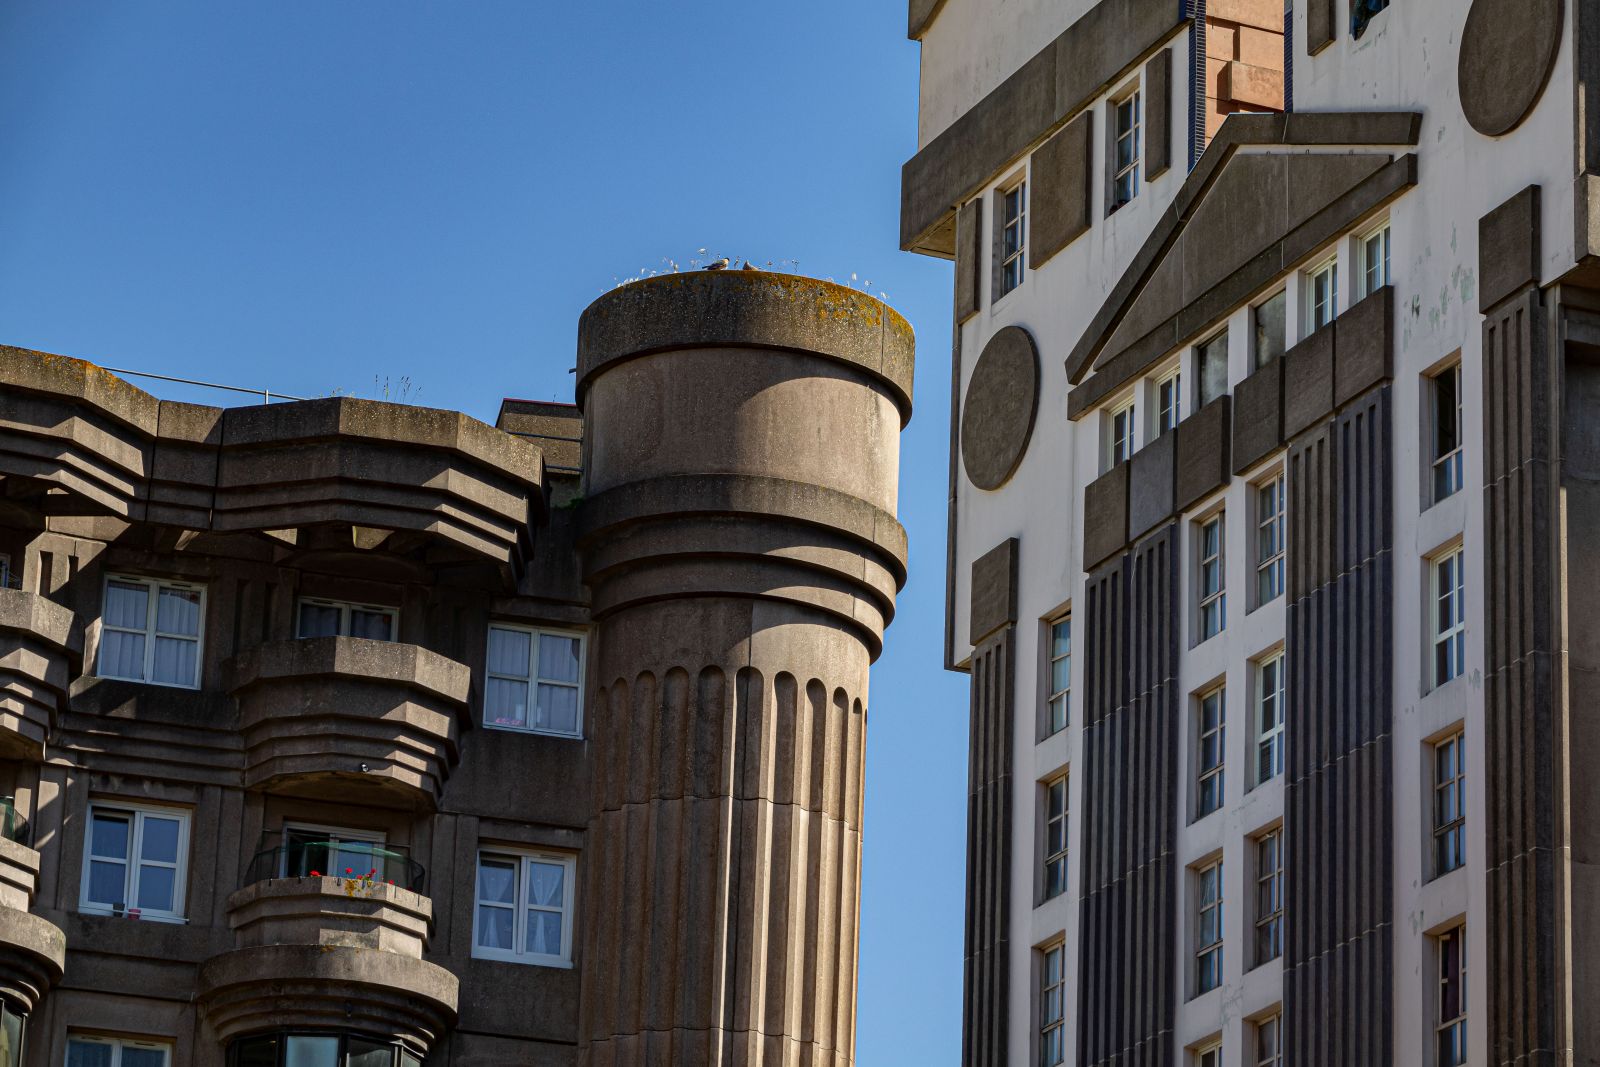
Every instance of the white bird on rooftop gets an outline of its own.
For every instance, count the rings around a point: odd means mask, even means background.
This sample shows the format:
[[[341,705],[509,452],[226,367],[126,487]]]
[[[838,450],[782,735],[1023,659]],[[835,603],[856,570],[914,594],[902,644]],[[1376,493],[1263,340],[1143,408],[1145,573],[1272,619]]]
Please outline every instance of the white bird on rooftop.
[[[712,271],[723,270],[729,266],[730,261],[727,257],[723,257],[707,265],[703,268],[708,271]]]

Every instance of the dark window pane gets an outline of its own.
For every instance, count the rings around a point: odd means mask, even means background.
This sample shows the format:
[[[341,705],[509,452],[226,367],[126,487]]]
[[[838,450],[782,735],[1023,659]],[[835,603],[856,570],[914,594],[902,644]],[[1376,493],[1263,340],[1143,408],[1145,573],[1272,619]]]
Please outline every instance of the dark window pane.
[[[278,1059],[280,1038],[276,1034],[242,1039],[233,1044],[233,1067],[276,1067]]]

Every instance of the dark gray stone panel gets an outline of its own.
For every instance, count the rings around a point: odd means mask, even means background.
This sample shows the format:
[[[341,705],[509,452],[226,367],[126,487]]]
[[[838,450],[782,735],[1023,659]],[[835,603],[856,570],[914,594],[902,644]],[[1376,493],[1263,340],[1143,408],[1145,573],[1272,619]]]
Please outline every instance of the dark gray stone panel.
[[[1169,431],[1137,452],[1129,462],[1128,540],[1136,540],[1172,516],[1174,512],[1174,480],[1177,431]]]
[[[1093,570],[1128,544],[1129,463],[1122,463],[1086,487],[1084,500],[1083,565],[1085,570]]]
[[[1283,359],[1275,359],[1239,383],[1233,393],[1232,444],[1233,474],[1241,474],[1280,448],[1284,444]]]
[[[1168,171],[1172,161],[1172,53],[1170,48],[1164,48],[1146,63],[1143,84],[1143,96],[1145,103],[1145,153],[1143,162],[1145,182],[1152,181]]]
[[[1001,627],[1015,623],[1018,617],[1018,575],[1020,543],[1017,538],[1009,538],[973,562],[971,572],[969,644],[977,645]]]
[[[1479,307],[1486,313],[1505,299],[1539,282],[1541,246],[1540,186],[1527,187],[1485,215],[1479,222]]]
[[[1225,395],[1217,398],[1177,426],[1177,455],[1174,504],[1177,511],[1181,512],[1197,504],[1208,495],[1225,487],[1229,478],[1231,397]]]
[[[1537,105],[1553,69],[1563,31],[1565,17],[1563,0],[1473,0],[1462,34],[1458,63],[1458,88],[1462,110],[1472,127],[1484,136],[1499,137],[1517,128]]]
[[[1329,323],[1288,351],[1284,357],[1284,431],[1286,438],[1291,439],[1329,415],[1334,407],[1334,369],[1335,323]]]
[[[1012,808],[1013,798],[1011,745],[1015,713],[1015,627],[1007,626],[988,637],[973,654],[971,673],[968,833],[962,1067],[1008,1067],[1008,1043]]]
[[[955,259],[955,314],[958,323],[963,323],[982,309],[981,265],[984,261],[982,234],[982,198],[975,198],[962,207],[957,216]]]
[[[1011,478],[1026,453],[1037,412],[1039,385],[1039,358],[1033,339],[1025,329],[1011,325],[996,333],[985,347],[974,368],[963,406],[961,429],[961,448],[964,465],[970,481],[980,490],[991,491],[1001,488]]]
[[[1333,43],[1336,38],[1337,29],[1338,7],[1334,0],[1309,0],[1307,7],[1307,54],[1314,56]]]
[[[1093,111],[1085,111],[1072,120],[1034,153],[1031,165],[1029,243],[1027,254],[1030,268],[1037,269],[1090,228],[1093,158],[1092,143]]]
[[[1392,286],[1386,286],[1361,300],[1338,318],[1335,341],[1334,378],[1334,402],[1337,407],[1342,407],[1374,386],[1391,379],[1393,359],[1394,291]]]

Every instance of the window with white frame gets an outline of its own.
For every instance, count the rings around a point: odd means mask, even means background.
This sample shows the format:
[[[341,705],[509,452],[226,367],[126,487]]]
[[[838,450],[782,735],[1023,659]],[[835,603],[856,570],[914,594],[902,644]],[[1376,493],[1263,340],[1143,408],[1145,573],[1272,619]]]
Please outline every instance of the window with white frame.
[[[1220,512],[1198,523],[1197,584],[1199,638],[1202,642],[1222,632],[1226,623],[1225,540],[1225,515]]]
[[[1224,1067],[1223,1046],[1220,1042],[1195,1049],[1194,1060],[1195,1067]]]
[[[1042,951],[1040,955],[1039,988],[1039,1062],[1042,1067],[1056,1067],[1064,1062],[1065,1042],[1064,1020],[1065,998],[1065,945],[1057,944]]]
[[[1136,446],[1136,400],[1130,396],[1107,411],[1105,418],[1105,470],[1109,470],[1131,458]]]
[[[1135,199],[1139,192],[1140,178],[1142,123],[1142,104],[1140,92],[1136,89],[1123,98],[1112,102],[1113,170],[1109,211],[1114,212]]]
[[[1068,835],[1068,776],[1064,774],[1045,783],[1045,813],[1043,849],[1043,900],[1050,900],[1066,891],[1067,885]]]
[[[1281,1013],[1275,1013],[1258,1020],[1254,1023],[1255,1046],[1255,1059],[1251,1061],[1252,1067],[1282,1067],[1282,1020]]]
[[[85,839],[80,910],[86,913],[171,921],[181,920],[184,912],[190,816],[187,812],[171,808],[138,806],[109,800],[90,802]]]
[[[1463,866],[1466,793],[1464,758],[1464,733],[1457,732],[1433,744],[1433,793],[1432,812],[1434,877],[1442,876]]]
[[[1224,764],[1226,688],[1221,685],[1201,695],[1198,702],[1196,819],[1203,817],[1217,810],[1222,806],[1225,791]]]
[[[1000,296],[1004,296],[1021,285],[1025,277],[1026,253],[1027,184],[1024,179],[1000,194],[1002,231],[1000,245]]]
[[[474,957],[530,964],[566,966],[571,958],[575,858],[569,855],[496,849],[480,851],[478,859],[473,951]]]
[[[1287,345],[1287,321],[1286,317],[1287,291],[1281,290],[1252,309],[1253,331],[1253,366],[1258,370],[1283,355]]]
[[[1157,413],[1155,437],[1175,428],[1182,419],[1182,382],[1181,369],[1176,367],[1158,379],[1155,386]]]
[[[1462,367],[1459,361],[1433,375],[1428,381],[1432,504],[1450,497],[1463,487],[1462,393]]]
[[[1440,686],[1459,676],[1464,668],[1465,644],[1464,589],[1464,550],[1459,546],[1433,558],[1430,563],[1431,589],[1430,633],[1432,682],[1434,687]]]
[[[581,736],[581,682],[583,670],[583,638],[577,634],[496,622],[489,626],[484,721],[487,727],[571,737]]]
[[[1281,830],[1274,830],[1260,835],[1254,841],[1256,890],[1254,923],[1255,933],[1255,965],[1261,965],[1281,956],[1283,948],[1283,839]]]
[[[1225,330],[1197,346],[1197,361],[1199,383],[1197,408],[1202,408],[1228,392],[1228,361],[1229,333]]]
[[[1044,726],[1044,736],[1052,736],[1066,728],[1070,721],[1070,711],[1072,656],[1072,616],[1068,613],[1047,624],[1049,643],[1049,689]]]
[[[1286,531],[1285,510],[1285,478],[1281,472],[1255,487],[1257,536],[1256,549],[1256,598],[1258,606],[1273,601],[1284,592]]]
[[[1337,314],[1338,294],[1338,267],[1336,258],[1331,258],[1306,274],[1306,320],[1308,327],[1304,333],[1311,333],[1332,321]]]
[[[1255,783],[1261,784],[1283,773],[1284,759],[1285,687],[1285,658],[1282,651],[1256,661],[1254,673],[1256,707],[1255,724]]]
[[[104,585],[98,670],[100,677],[188,688],[199,687],[205,591],[199,584],[128,576],[109,576]]]
[[[319,598],[301,597],[297,605],[297,638],[345,636],[385,641],[396,641],[398,629],[398,609],[393,608]]]
[[[1223,866],[1220,860],[1195,871],[1196,902],[1195,907],[1195,985],[1196,995],[1205,994],[1221,985],[1223,962]]]
[[[1458,1067],[1467,1063],[1467,952],[1465,939],[1466,929],[1463,924],[1435,937],[1435,952],[1438,964],[1436,1043],[1436,1067]]]
[[[151,1041],[78,1034],[68,1034],[65,1067],[170,1067],[172,1060],[172,1045]]]
[[[313,872],[334,877],[347,872],[358,876],[371,870],[379,881],[388,881],[392,875],[384,868],[383,857],[374,855],[374,846],[382,847],[387,839],[382,832],[306,824],[285,824],[282,835],[283,844],[277,871],[279,877],[305,877]]]
[[[1360,247],[1363,295],[1369,295],[1390,284],[1390,226],[1386,225],[1362,238],[1359,243]]]

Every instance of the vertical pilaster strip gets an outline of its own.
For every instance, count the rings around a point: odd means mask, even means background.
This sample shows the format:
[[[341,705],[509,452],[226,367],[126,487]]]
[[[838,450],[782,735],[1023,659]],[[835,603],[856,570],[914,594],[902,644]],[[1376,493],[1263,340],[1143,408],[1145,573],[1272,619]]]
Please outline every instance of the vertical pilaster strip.
[[[1286,1060],[1305,1067],[1392,1062],[1393,702],[1393,449],[1391,389],[1382,385],[1353,400],[1335,419],[1308,430],[1292,443],[1288,460],[1289,503],[1285,826],[1286,875],[1284,984]]]
[[[1177,686],[1178,635],[1177,524],[1156,532],[1088,578],[1083,642],[1086,659],[1083,750],[1084,804],[1078,1019],[1079,1063],[1089,1067],[1133,1065],[1168,1067],[1175,1058],[1177,869],[1176,864],[1179,710]]]

